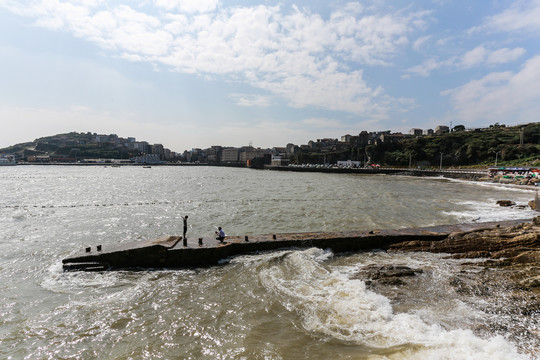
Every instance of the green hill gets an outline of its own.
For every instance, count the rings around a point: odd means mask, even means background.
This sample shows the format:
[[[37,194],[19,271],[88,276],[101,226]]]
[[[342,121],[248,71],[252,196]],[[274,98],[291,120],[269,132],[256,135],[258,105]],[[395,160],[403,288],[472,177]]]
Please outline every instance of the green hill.
[[[127,141],[126,139],[119,138],[115,135],[110,135],[108,141],[97,141],[97,134],[93,133],[82,133],[73,132],[69,133],[61,134],[39,138],[31,142],[17,144],[6,148],[0,149],[1,153],[15,154],[18,158],[25,159],[34,156],[46,155],[60,159],[64,158],[75,159],[92,158],[115,159],[126,159],[139,154],[138,150],[125,146]]]
[[[445,167],[455,167],[494,166],[497,159],[497,165],[504,166],[540,166],[540,123],[531,123],[524,125],[509,127],[496,124],[485,129],[465,130],[463,126],[456,126],[453,131],[445,134],[426,136],[412,136],[396,142],[377,141],[373,144],[363,146],[351,147],[345,150],[324,153],[303,153],[296,155],[290,160],[294,163],[334,163],[340,160],[367,161],[387,166],[406,167],[410,165],[414,167],[439,167],[441,163]],[[521,145],[521,133],[524,138]]]
[[[540,123],[532,123],[527,125],[511,127],[496,126],[486,129],[474,131],[460,131],[444,134],[440,136],[421,137],[403,141],[397,151],[384,151],[384,161],[390,164],[399,165],[408,165],[408,154],[418,161],[428,162],[433,165],[439,164],[442,152],[443,165],[449,166],[494,165],[496,159],[499,165],[523,165],[536,166],[540,165]],[[520,145],[521,131],[523,131],[523,141]]]

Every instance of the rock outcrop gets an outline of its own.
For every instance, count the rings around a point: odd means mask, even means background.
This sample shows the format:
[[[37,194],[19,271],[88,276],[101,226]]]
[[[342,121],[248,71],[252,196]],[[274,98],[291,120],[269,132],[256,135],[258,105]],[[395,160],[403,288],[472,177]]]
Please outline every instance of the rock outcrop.
[[[496,202],[497,205],[505,207],[514,206],[515,204],[516,203],[510,200],[500,200]]]
[[[511,272],[511,276],[518,285],[540,294],[540,217],[536,217],[532,223],[524,223],[511,227],[491,229],[484,229],[468,232],[456,232],[449,235],[446,239],[439,241],[407,241],[391,245],[388,251],[419,251],[439,253],[448,253],[450,257],[463,259],[468,258],[481,258],[485,259],[480,265],[490,267],[504,268]]]
[[[404,285],[403,277],[411,277],[424,271],[420,269],[413,269],[409,267],[401,265],[382,265],[370,264],[360,269],[352,278],[365,280],[366,284],[370,285],[374,282],[386,285]]]

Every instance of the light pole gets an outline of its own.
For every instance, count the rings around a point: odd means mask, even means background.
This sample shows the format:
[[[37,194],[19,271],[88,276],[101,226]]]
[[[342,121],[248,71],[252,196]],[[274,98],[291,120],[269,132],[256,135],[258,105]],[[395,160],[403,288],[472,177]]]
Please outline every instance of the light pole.
[[[443,152],[440,152],[440,170],[442,170],[442,164]]]
[[[499,152],[496,152],[495,167],[497,166],[498,160],[498,154],[502,153],[500,152],[502,151],[498,151]]]
[[[409,153],[409,169],[411,169],[412,165],[412,153]]]

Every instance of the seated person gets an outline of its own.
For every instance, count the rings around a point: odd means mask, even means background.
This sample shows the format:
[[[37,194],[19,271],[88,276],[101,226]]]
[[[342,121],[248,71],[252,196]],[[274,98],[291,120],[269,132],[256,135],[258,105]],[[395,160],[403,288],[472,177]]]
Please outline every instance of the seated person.
[[[224,231],[223,231],[221,227],[218,227],[218,231],[216,231],[216,236],[217,234],[216,240],[218,240],[222,243],[226,236]]]

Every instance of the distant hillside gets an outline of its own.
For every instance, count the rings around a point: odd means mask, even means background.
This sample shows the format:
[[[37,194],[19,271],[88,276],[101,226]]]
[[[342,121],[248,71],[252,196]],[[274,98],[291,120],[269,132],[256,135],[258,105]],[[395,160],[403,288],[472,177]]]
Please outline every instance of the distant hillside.
[[[0,149],[0,152],[14,154],[18,157],[24,159],[34,156],[42,156],[47,155],[60,159],[64,158],[69,159],[95,158],[112,159],[127,159],[141,153],[140,149],[130,146],[130,139],[119,138],[117,135],[99,135],[95,133],[84,133],[70,132],[72,133],[60,134],[39,138],[31,142],[17,144],[6,148]]]
[[[351,160],[391,166],[436,167],[440,166],[442,160],[443,167],[474,166],[493,166],[497,160],[498,165],[515,166],[519,165],[528,166],[540,166],[540,123],[533,123],[524,125],[509,127],[496,124],[486,129],[470,130],[465,130],[463,126],[456,126],[453,131],[445,134],[425,136],[413,136],[397,141],[377,141],[373,144],[361,146],[352,146],[344,150],[324,153],[305,152],[295,155],[290,161],[294,163],[334,163],[340,160]]]
[[[357,142],[335,139],[319,139],[311,146],[303,145],[293,152],[286,152],[292,164],[334,164],[338,161],[352,160],[361,162],[363,166],[378,164],[385,166],[408,167],[453,167],[495,166],[496,161],[498,166],[540,166],[540,123],[529,124],[509,127],[496,124],[484,129],[466,129],[461,125],[455,126],[451,132],[435,135],[427,135],[391,134],[390,132],[368,133],[364,131],[357,136],[347,135],[343,137],[357,138]],[[192,153],[189,158],[183,158],[159,144],[151,145],[144,141],[137,141],[133,138],[121,138],[114,134],[104,135],[71,132],[37,139],[32,142],[18,144],[4,149],[0,149],[2,153],[15,154],[17,158],[29,161],[79,161],[83,159],[128,159],[141,154],[158,154],[160,160],[173,161],[180,159],[184,161],[210,161],[210,156],[214,156],[213,163],[222,163],[220,146]],[[239,153],[246,150],[236,149]]]

